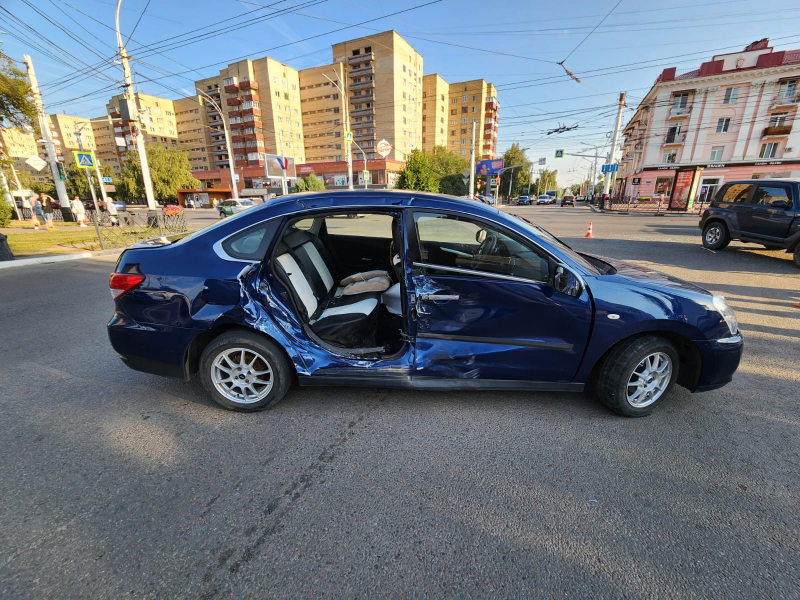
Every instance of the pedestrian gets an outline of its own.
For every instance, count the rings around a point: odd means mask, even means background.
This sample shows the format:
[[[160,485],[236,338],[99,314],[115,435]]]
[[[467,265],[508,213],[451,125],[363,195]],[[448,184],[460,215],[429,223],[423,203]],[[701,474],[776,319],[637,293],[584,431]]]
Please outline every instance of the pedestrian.
[[[56,229],[53,224],[53,212],[54,208],[53,204],[53,200],[50,196],[46,194],[41,194],[42,199],[41,203],[43,211],[45,222],[46,227],[49,231],[51,229],[55,230]]]
[[[81,227],[87,227],[86,222],[87,220],[85,207],[82,202],[77,195],[73,199],[71,206],[72,211],[74,214]]]
[[[31,219],[35,229],[39,229],[39,222],[36,211],[35,206],[36,200],[39,196],[34,192],[27,198],[23,198],[23,209],[26,209],[30,211]]]
[[[110,216],[110,221],[112,226],[119,226],[118,212],[116,207],[112,198],[108,198],[106,202],[106,209]]]
[[[33,205],[32,217],[34,221],[34,229],[39,229],[39,219],[44,225],[45,221],[45,217],[44,213],[41,199],[42,195],[37,195],[32,203]]]

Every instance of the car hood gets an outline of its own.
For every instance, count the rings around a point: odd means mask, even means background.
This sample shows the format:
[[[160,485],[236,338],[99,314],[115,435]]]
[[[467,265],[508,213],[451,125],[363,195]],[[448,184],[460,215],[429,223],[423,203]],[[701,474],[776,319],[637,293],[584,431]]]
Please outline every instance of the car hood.
[[[710,292],[699,286],[681,279],[653,269],[613,259],[607,257],[587,255],[609,264],[617,271],[611,277],[623,279],[635,284],[677,292],[683,292],[694,295],[711,296]]]

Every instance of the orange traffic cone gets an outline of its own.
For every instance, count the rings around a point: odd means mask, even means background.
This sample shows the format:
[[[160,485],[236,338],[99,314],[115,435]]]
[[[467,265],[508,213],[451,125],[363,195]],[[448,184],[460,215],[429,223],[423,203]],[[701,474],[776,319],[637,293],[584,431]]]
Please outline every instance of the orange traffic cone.
[[[593,233],[592,222],[590,222],[588,227],[587,232],[584,237],[587,238],[594,238]]]

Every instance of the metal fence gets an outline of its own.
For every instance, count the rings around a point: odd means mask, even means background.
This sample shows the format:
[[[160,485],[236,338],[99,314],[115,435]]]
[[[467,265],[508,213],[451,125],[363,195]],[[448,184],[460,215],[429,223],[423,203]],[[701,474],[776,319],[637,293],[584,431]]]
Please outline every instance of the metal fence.
[[[178,234],[187,232],[186,220],[184,214],[172,215],[166,215],[160,211],[138,212],[120,212],[116,217],[112,217],[107,211],[98,216],[92,211],[89,215],[98,232],[102,248],[124,248],[147,239]]]
[[[661,200],[658,198],[645,197],[637,198],[629,197],[631,198],[623,198],[611,199],[610,204],[607,199],[603,208],[610,211],[628,213],[654,213],[700,214],[709,205],[706,203],[694,203],[692,207],[671,208],[668,200]],[[596,203],[597,207],[602,207],[599,198]]]

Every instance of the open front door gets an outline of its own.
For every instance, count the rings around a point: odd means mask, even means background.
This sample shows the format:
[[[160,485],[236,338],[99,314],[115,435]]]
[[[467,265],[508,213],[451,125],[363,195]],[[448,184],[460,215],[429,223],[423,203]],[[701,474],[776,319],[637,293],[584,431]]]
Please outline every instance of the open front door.
[[[555,292],[549,284],[549,259],[539,248],[513,233],[479,221],[442,211],[435,212],[415,211],[409,229],[412,261],[409,283],[414,298],[415,338],[413,380],[450,378],[512,383],[525,381],[550,383],[557,388],[571,381],[578,369],[590,331],[592,310],[590,297],[585,290],[577,299]]]

